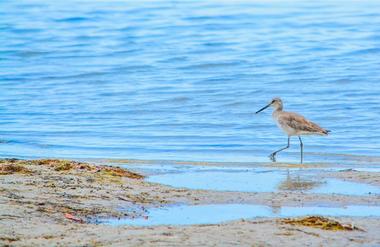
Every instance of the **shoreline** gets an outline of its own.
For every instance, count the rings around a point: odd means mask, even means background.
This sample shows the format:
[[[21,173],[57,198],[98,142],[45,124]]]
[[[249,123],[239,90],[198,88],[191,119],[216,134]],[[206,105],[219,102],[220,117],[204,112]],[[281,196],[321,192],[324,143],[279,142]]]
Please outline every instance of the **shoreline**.
[[[342,206],[347,205],[367,205],[380,206],[380,195],[358,196],[331,194],[307,194],[300,192],[285,191],[263,193],[196,190],[166,186],[161,184],[147,182],[139,172],[112,166],[107,166],[82,162],[62,160],[25,160],[8,159],[0,161],[0,192],[1,196],[0,213],[0,245],[23,246],[30,245],[47,246],[60,244],[70,246],[86,245],[91,246],[106,246],[141,245],[146,246],[167,245],[222,245],[231,246],[236,244],[249,246],[254,245],[274,246],[284,243],[295,245],[332,245],[337,244],[358,245],[362,244],[373,245],[380,244],[380,238],[376,230],[380,225],[380,218],[372,217],[327,217],[343,223],[357,226],[364,231],[339,231],[325,230],[312,227],[289,224],[280,219],[259,218],[231,221],[215,224],[180,226],[160,226],[138,227],[125,225],[117,227],[103,224],[92,224],[90,219],[117,217],[145,217],[148,209],[174,205],[241,204],[258,204],[272,207],[318,205]],[[380,186],[380,179],[376,173],[350,171],[330,172],[325,176],[338,177],[352,181],[358,181]]]

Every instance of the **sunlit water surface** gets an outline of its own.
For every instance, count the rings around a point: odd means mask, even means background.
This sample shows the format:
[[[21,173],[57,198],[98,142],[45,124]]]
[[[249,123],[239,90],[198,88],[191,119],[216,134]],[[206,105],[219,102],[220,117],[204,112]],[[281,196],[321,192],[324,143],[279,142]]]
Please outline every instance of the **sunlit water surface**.
[[[18,0],[20,1],[0,1],[0,157],[125,158],[218,161],[267,161],[267,155],[286,144],[286,138],[272,122],[269,110],[259,115],[253,114],[275,96],[281,96],[287,109],[299,112],[332,131],[330,137],[308,137],[304,139],[306,162],[371,162],[374,156],[380,156],[380,96],[380,1],[218,1],[214,0],[198,1],[74,1]],[[294,139],[290,150],[279,155],[277,160],[299,162],[298,141]]]

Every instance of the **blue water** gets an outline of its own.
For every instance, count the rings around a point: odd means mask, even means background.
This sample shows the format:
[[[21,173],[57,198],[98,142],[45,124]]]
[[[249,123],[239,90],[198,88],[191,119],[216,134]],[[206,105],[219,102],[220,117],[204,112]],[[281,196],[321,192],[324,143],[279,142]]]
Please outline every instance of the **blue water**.
[[[207,190],[228,191],[251,192],[275,192],[287,190],[309,193],[324,194],[336,194],[360,196],[380,195],[380,187],[363,183],[351,182],[333,178],[329,178],[316,180],[314,170],[314,176],[305,171],[292,171],[289,173],[283,170],[255,169],[240,168],[230,169],[220,169],[216,168],[200,169],[189,169],[186,167],[182,169],[172,170],[161,170],[162,174],[153,175],[148,177],[146,181],[182,188]],[[310,185],[306,187],[293,187],[301,183]],[[291,189],[285,184],[290,184]]]
[[[299,112],[333,132],[330,137],[308,137],[304,139],[306,162],[328,162],[350,159],[347,155],[380,156],[380,130],[378,122],[380,118],[380,1],[247,1],[163,1],[95,1],[2,0],[0,7],[0,157],[126,158],[219,161],[267,161],[267,155],[286,144],[286,138],[272,122],[269,110],[259,115],[253,114],[275,96],[281,96],[287,109]],[[298,145],[296,138],[292,148],[278,156],[278,161],[299,162]]]
[[[380,207],[374,206],[359,206],[333,207],[288,207],[272,208],[267,206],[259,205],[229,204],[211,205],[189,205],[172,207],[156,208],[149,210],[147,217],[143,218],[108,219],[100,222],[117,226],[126,224],[131,225],[143,226],[160,225],[179,225],[202,224],[214,224],[238,219],[262,217],[294,217],[310,215],[335,216],[370,217],[380,217]]]

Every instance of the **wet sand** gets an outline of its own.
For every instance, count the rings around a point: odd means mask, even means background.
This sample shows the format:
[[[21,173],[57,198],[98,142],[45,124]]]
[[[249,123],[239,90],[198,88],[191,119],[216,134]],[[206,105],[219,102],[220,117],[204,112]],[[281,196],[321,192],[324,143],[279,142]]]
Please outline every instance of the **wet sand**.
[[[147,217],[147,212],[151,208],[182,204],[196,205],[201,204],[241,203],[267,205],[274,209],[285,206],[326,205],[333,206],[356,205],[369,205],[380,206],[380,195],[356,196],[333,194],[308,194],[297,191],[286,191],[267,193],[208,191],[172,187],[144,181],[144,176],[124,169],[78,162],[53,160],[26,161],[18,160],[0,160],[0,245],[21,246],[50,246],[54,245],[73,246],[204,246],[276,246],[280,245],[303,246],[354,246],[365,245],[369,246],[380,245],[379,229],[380,225],[380,218],[350,217],[327,217],[331,220],[336,220],[344,225],[358,227],[351,230],[321,229],[316,227],[290,224],[281,219],[259,218],[233,221],[217,224],[182,226],[157,226],[141,227],[94,224],[95,220],[111,217]],[[357,181],[379,186],[379,173],[348,170],[323,174],[325,176],[340,178],[350,181]],[[323,176],[317,172],[315,176]]]

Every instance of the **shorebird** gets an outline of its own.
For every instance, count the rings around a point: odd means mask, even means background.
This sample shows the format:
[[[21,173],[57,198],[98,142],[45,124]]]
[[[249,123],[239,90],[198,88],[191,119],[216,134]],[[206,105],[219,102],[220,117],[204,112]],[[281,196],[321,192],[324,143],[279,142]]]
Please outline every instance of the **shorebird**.
[[[287,146],[278,150],[274,152],[269,156],[272,161],[276,163],[276,154],[290,147],[290,136],[298,136],[300,142],[301,156],[301,165],[303,162],[303,143],[301,137],[303,135],[327,135],[330,131],[322,128],[318,125],[310,121],[304,117],[296,113],[292,112],[287,112],[283,111],[283,104],[281,98],[274,98],[270,103],[261,109],[256,112],[256,114],[271,106],[275,109],[272,114],[273,118],[279,127],[288,135],[288,139]]]

